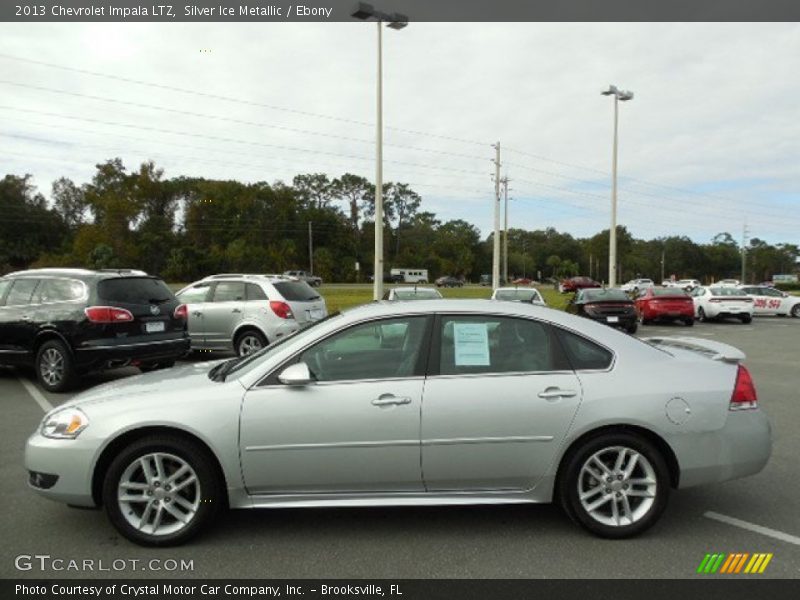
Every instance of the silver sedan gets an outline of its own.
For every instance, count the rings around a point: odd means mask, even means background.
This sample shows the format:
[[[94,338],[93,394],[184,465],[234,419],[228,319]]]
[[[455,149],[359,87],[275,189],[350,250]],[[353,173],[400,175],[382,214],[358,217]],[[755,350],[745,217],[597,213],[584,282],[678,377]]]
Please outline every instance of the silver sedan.
[[[569,516],[593,533],[613,539],[635,535],[652,526],[665,509],[671,489],[718,482],[760,472],[771,454],[771,431],[740,351],[724,344],[691,338],[637,339],[600,324],[539,305],[480,300],[437,300],[406,303],[375,303],[332,316],[244,358],[185,366],[117,381],[83,393],[47,415],[27,443],[25,458],[30,486],[44,496],[76,506],[103,506],[111,522],[125,537],[144,545],[180,544],[207,526],[220,508],[492,504],[560,502]]]

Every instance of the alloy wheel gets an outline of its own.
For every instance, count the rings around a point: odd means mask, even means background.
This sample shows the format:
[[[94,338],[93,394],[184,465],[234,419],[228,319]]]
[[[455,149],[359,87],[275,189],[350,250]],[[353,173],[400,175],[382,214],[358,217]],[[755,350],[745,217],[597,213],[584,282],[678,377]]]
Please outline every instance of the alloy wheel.
[[[239,343],[238,352],[239,356],[243,356],[248,355],[259,350],[263,347],[261,340],[257,336],[250,334],[246,334],[240,339]]]
[[[635,524],[649,513],[656,499],[657,493],[657,479],[654,467],[644,455],[628,447],[622,446],[611,446],[603,449],[591,455],[582,466],[577,481],[579,501],[588,515],[597,522],[615,528]]]
[[[39,368],[41,376],[47,385],[54,386],[58,385],[63,380],[65,369],[65,362],[63,354],[56,348],[50,347],[45,350],[40,357]]]
[[[191,523],[200,507],[201,499],[201,490],[200,481],[195,471],[189,463],[174,454],[159,452],[153,452],[139,457],[128,465],[119,480],[117,495],[119,510],[129,524],[138,531],[154,536],[164,536],[177,533],[187,527]]]

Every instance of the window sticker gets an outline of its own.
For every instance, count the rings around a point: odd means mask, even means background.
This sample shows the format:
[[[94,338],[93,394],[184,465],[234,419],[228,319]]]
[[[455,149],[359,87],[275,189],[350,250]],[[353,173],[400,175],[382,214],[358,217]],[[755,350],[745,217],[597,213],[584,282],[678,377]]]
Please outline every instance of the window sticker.
[[[487,323],[454,323],[454,347],[455,355],[454,360],[456,366],[490,366],[489,344],[487,327]]]

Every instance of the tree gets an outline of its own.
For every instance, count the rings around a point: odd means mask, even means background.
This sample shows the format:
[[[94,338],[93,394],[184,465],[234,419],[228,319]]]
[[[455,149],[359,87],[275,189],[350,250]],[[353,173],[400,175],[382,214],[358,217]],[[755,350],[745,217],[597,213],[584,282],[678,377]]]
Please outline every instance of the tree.
[[[52,196],[55,210],[60,214],[67,227],[73,232],[86,221],[87,204],[84,190],[75,185],[69,178],[61,177],[52,184]]]
[[[333,184],[329,179],[327,175],[323,173],[317,173],[313,174],[298,175],[293,178],[293,186],[301,202],[307,207],[313,207],[319,209],[327,207],[335,196],[335,190]]]
[[[413,216],[417,211],[421,203],[421,197],[406,184],[398,183],[389,183],[384,186],[384,197],[387,203],[391,208],[391,213],[396,220],[395,231],[395,256],[399,255],[400,247],[400,240],[402,228]]]

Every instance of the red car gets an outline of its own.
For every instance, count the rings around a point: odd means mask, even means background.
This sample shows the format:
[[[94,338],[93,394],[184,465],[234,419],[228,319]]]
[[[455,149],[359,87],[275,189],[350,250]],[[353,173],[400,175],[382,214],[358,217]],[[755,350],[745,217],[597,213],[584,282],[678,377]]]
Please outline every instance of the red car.
[[[581,276],[564,279],[559,285],[559,292],[566,293],[574,292],[580,289],[593,288],[601,288],[602,285],[589,277]]]
[[[669,320],[681,320],[688,326],[692,326],[694,322],[694,306],[692,298],[685,292],[678,288],[647,288],[641,292],[635,301],[637,311],[643,324],[647,324],[653,321],[662,319]]]
[[[523,277],[522,278],[518,278],[513,280],[511,283],[514,285],[520,285],[527,286],[531,285],[535,283],[535,281],[529,278]]]

